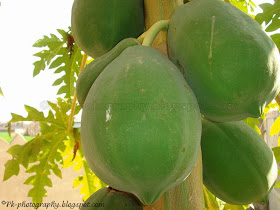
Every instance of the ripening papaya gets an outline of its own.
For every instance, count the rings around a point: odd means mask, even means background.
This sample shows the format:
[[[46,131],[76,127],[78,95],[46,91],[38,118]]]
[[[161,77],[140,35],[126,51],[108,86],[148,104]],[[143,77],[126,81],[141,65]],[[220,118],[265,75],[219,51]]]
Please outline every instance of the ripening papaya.
[[[158,51],[150,47],[135,45],[126,48],[102,70],[94,80],[88,92],[84,94],[85,98],[82,115],[81,128],[81,143],[85,157],[92,171],[103,181],[118,190],[134,194],[145,205],[153,204],[167,190],[181,183],[190,173],[197,159],[200,146],[201,130],[201,124],[200,113],[196,98],[176,66]],[[82,77],[80,83],[84,83]],[[94,67],[91,71],[95,71]]]
[[[273,153],[258,133],[242,121],[238,121],[219,123],[212,122],[204,119],[202,121],[202,134],[201,141],[203,168],[203,181],[206,187],[216,196],[227,203],[238,205],[254,203],[266,203],[268,198],[269,193],[272,189],[276,181],[278,172],[277,168],[277,164]]]
[[[132,37],[138,37],[144,30],[144,23],[143,0],[75,0],[72,9],[71,26],[74,39],[78,46],[86,53],[92,57],[96,58],[110,51],[117,43],[125,38]]]
[[[189,85],[195,94],[199,104],[201,111],[204,116],[212,121],[221,122],[242,120],[248,117],[259,117],[263,112],[264,107],[269,104],[280,91],[280,83],[279,64],[280,58],[279,53],[275,44],[267,35],[256,21],[249,16],[230,4],[219,0],[195,0],[183,5],[176,9],[170,20],[170,24],[167,36],[168,44],[168,54],[171,61],[180,69]]]
[[[85,202],[84,201],[83,207],[79,208],[82,210],[95,210],[99,208],[106,210],[143,210],[142,205],[140,201],[133,195],[129,193],[118,191],[109,187],[105,187],[100,189],[89,197]]]

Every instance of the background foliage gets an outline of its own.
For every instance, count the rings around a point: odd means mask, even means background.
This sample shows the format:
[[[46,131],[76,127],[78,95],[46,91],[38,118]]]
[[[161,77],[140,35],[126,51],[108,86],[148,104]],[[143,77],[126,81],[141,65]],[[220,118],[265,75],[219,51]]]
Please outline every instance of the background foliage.
[[[12,159],[5,164],[4,181],[19,173],[19,166],[22,165],[25,169],[25,173],[30,173],[30,177],[23,183],[34,187],[28,192],[28,196],[32,197],[34,203],[41,203],[47,194],[45,187],[52,187],[52,182],[49,176],[52,171],[57,177],[62,178],[61,168],[74,166],[74,171],[84,170],[83,175],[76,178],[73,182],[73,187],[77,187],[81,185],[80,193],[84,195],[84,200],[86,199],[97,190],[106,185],[96,177],[89,168],[83,154],[82,148],[80,146],[80,133],[79,129],[73,127],[73,122],[70,130],[68,129],[69,119],[75,89],[75,85],[83,56],[80,50],[74,42],[69,28],[69,32],[59,29],[58,32],[59,36],[51,34],[40,39],[32,46],[43,49],[34,55],[40,59],[34,63],[34,68],[33,75],[34,77],[46,69],[55,69],[54,73],[60,76],[54,81],[53,86],[60,86],[57,95],[62,95],[63,97],[58,97],[56,102],[48,102],[50,109],[47,115],[30,106],[24,105],[29,116],[25,117],[12,113],[12,118],[9,124],[9,128],[13,122],[26,121],[35,121],[40,123],[41,130],[40,134],[30,141],[22,146],[18,145],[12,147],[7,151],[12,155]],[[74,116],[80,112],[81,108],[78,103],[76,105]]]
[[[0,86],[0,95],[3,96],[4,96],[3,92]]]
[[[73,188],[82,185],[80,193],[84,195],[83,199],[86,199],[97,190],[106,185],[95,176],[89,168],[83,154],[82,148],[80,146],[80,130],[73,127],[73,123],[70,119],[71,129],[69,130],[68,125],[75,88],[77,78],[82,59],[82,53],[75,43],[71,34],[71,27],[66,31],[57,29],[59,36],[52,34],[44,36],[32,46],[43,49],[34,55],[40,59],[34,63],[33,77],[41,73],[39,72],[49,69],[54,69],[58,77],[53,83],[53,86],[59,86],[57,102],[48,102],[50,109],[46,117],[43,113],[32,107],[25,105],[28,116],[24,117],[13,113],[9,126],[14,122],[25,121],[36,121],[40,123],[41,133],[33,139],[22,146],[18,145],[11,147],[8,151],[13,157],[5,165],[4,180],[10,179],[13,176],[19,174],[19,166],[22,165],[25,169],[25,173],[30,173],[30,177],[23,184],[32,185],[32,189],[28,192],[28,196],[32,197],[34,203],[41,203],[47,192],[45,186],[52,187],[52,181],[49,177],[50,173],[54,173],[58,177],[63,178],[61,172],[61,168],[74,166],[74,170],[83,170],[83,175],[76,178],[73,182]],[[280,24],[280,0],[275,0],[274,4],[265,3],[260,5],[262,12],[256,15],[255,19],[264,26],[265,30],[270,33],[271,37],[280,49],[280,34],[279,30]],[[204,187],[205,205],[206,209],[246,209],[248,206],[234,206],[225,203],[218,199],[213,195]],[[257,7],[252,0],[225,0],[247,13],[253,12]],[[259,119],[248,118],[244,121],[253,128],[261,135],[259,128],[260,123]],[[280,132],[280,118],[278,118],[272,127],[270,134],[274,135]],[[279,107],[279,103],[273,102],[266,109],[262,118],[265,119],[265,114],[272,108]],[[280,160],[280,146],[273,149],[278,164]],[[77,115],[81,109],[78,103],[73,115]],[[0,87],[0,95],[4,95],[3,94]],[[276,185],[280,188],[280,182]]]

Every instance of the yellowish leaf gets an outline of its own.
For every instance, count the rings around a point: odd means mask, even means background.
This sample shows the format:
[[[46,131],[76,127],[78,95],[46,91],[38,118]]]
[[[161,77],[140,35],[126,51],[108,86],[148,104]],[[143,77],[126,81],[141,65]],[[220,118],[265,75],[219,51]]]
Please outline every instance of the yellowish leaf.
[[[275,109],[275,108],[280,106],[276,103],[274,102],[273,102],[272,102],[266,106],[264,110],[264,114],[268,113],[270,110],[271,109]]]
[[[73,183],[73,188],[79,187],[81,184],[81,182],[83,178],[83,176],[79,176],[77,177],[76,177]]]
[[[280,131],[280,118],[279,116],[273,124],[270,131],[270,135],[272,136],[278,134]]]
[[[224,210],[245,210],[248,208],[246,206],[238,205],[232,205],[227,203],[224,208]]]

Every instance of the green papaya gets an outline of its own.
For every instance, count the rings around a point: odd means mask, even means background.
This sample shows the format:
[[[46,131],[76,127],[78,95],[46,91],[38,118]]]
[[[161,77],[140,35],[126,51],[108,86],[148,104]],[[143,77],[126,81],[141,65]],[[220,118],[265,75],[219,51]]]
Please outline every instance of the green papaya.
[[[94,82],[88,93],[83,107],[81,131],[82,146],[86,160],[94,173],[103,181],[118,190],[131,193],[138,197],[141,202],[146,205],[153,204],[167,190],[181,183],[189,174],[193,168],[197,158],[200,146],[201,128],[200,114],[196,98],[176,66],[158,51],[150,47],[140,46],[132,46],[127,48],[102,71]]]
[[[231,204],[240,205],[253,203],[266,203],[269,193],[272,189],[277,179],[277,164],[272,152],[258,133],[257,133],[249,126],[241,121],[217,123],[202,119],[202,134],[201,141],[203,168],[203,181],[206,187],[215,195],[222,200]]]
[[[177,8],[171,18],[167,36],[168,44],[168,54],[171,61],[178,66],[197,98],[201,111],[204,116],[212,121],[221,122],[242,120],[248,117],[259,117],[263,112],[264,107],[269,104],[280,91],[280,85],[279,62],[280,58],[279,53],[275,44],[266,34],[258,23],[249,16],[230,4],[219,0],[195,0]]]
[[[77,82],[76,93],[77,91],[77,97],[79,104],[83,107],[84,102],[89,91],[92,85],[96,79],[106,66],[122,53],[122,51],[128,47],[136,45],[139,45],[139,42],[135,39],[131,38],[127,38],[118,43],[113,49],[104,55],[93,60],[90,64],[86,66],[79,76]]]
[[[129,37],[138,37],[144,30],[144,23],[143,0],[75,0],[72,9],[71,26],[74,39],[78,46],[86,53],[92,57],[96,58],[101,56],[110,50],[120,41]]]
[[[109,187],[110,188],[104,187],[106,188],[102,188],[93,194],[84,202],[83,207],[80,208],[80,210],[95,210],[99,208],[101,208],[105,210],[143,210],[141,202],[134,196],[134,195],[116,190]]]

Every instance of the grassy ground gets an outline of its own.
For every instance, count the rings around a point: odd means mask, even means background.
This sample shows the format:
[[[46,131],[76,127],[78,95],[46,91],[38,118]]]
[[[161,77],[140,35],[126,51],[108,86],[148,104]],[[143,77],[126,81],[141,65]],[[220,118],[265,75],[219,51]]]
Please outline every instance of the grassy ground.
[[[12,136],[11,138],[7,132],[0,132],[0,138],[1,138],[5,140],[10,143],[13,138]],[[26,141],[29,141],[35,137],[28,136],[24,136],[24,139],[25,137]]]

